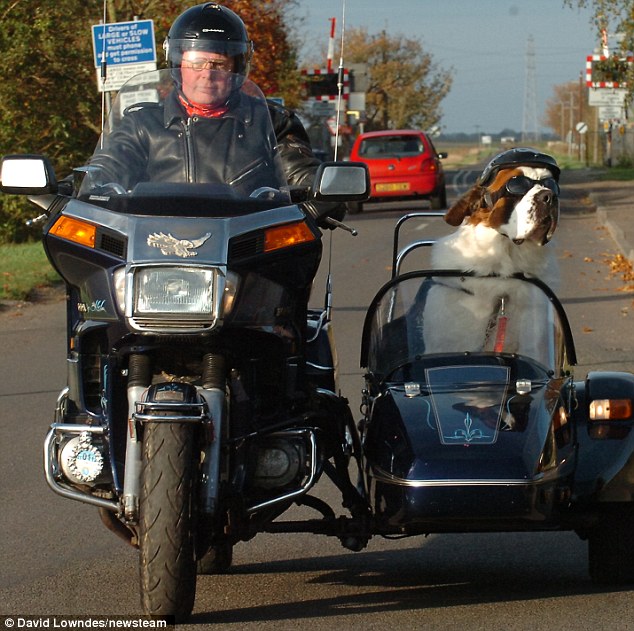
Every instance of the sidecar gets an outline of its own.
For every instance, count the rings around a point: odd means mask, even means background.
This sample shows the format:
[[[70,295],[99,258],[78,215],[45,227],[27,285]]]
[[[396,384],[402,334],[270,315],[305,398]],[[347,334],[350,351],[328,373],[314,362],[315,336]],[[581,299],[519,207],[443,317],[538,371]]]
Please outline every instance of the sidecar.
[[[576,358],[573,339],[565,311],[555,294],[540,280],[524,278],[477,277],[455,270],[421,270],[400,274],[397,265],[394,277],[380,289],[369,309],[364,325],[361,364],[367,369],[363,419],[360,426],[367,491],[379,533],[410,535],[444,532],[475,532],[573,530],[589,542],[590,576],[597,582],[634,582],[634,374],[591,371],[584,380],[575,382],[572,371]]]

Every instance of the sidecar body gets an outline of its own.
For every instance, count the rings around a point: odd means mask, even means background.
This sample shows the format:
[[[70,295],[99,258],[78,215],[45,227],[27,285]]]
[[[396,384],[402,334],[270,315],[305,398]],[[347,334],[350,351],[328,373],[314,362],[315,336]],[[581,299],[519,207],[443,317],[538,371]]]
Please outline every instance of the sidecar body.
[[[590,572],[596,581],[634,581],[634,374],[590,372],[582,381],[575,381],[571,370],[576,361],[573,339],[564,309],[554,293],[539,280],[523,278],[477,277],[457,271],[428,270],[398,274],[381,288],[370,307],[364,324],[361,365],[367,369],[361,439],[363,444],[365,483],[379,533],[419,535],[436,532],[466,532],[572,530],[590,541]]]

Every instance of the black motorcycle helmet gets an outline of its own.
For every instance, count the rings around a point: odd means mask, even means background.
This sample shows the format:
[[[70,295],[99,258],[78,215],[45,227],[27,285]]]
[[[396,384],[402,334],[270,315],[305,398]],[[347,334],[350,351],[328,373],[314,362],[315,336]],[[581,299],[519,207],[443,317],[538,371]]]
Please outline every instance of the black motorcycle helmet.
[[[253,42],[249,40],[246,28],[240,17],[229,9],[213,2],[209,2],[192,7],[184,12],[175,20],[170,29],[163,45],[169,68],[180,68],[183,53],[188,50],[198,50],[223,54],[234,58],[235,63],[233,72],[246,77],[249,70],[253,49]]]
[[[482,186],[487,186],[500,170],[511,168],[521,165],[545,168],[550,170],[554,179],[559,181],[560,170],[555,159],[549,155],[530,148],[513,148],[499,154],[490,161],[483,171],[478,180],[478,184]]]

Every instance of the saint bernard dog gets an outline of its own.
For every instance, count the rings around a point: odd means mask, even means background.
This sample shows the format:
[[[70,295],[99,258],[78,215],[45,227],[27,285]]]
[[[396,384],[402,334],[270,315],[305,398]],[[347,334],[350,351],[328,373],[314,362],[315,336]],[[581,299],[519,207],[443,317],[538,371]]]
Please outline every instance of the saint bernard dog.
[[[435,352],[503,350],[516,353],[520,344],[539,344],[544,327],[535,308],[536,288],[529,284],[505,279],[519,273],[529,277],[536,277],[553,287],[557,280],[556,262],[550,248],[545,247],[553,236],[559,217],[559,168],[553,157],[528,148],[515,148],[498,155],[487,165],[476,184],[445,213],[445,222],[458,228],[455,232],[438,240],[432,247],[432,268],[437,269],[451,269],[474,273],[475,277],[439,278],[429,290],[424,316],[425,352]],[[500,346],[500,323],[508,331]],[[493,279],[478,279],[491,274],[501,277]],[[520,335],[527,340],[516,339]]]

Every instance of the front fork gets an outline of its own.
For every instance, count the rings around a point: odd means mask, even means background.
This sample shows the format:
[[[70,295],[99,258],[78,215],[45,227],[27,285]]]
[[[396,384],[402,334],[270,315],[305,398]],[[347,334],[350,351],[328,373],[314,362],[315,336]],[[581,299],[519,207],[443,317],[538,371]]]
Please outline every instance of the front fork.
[[[137,522],[139,514],[139,498],[142,469],[142,435],[139,431],[139,423],[152,422],[191,422],[204,424],[200,508],[204,514],[213,514],[217,507],[219,494],[222,426],[226,413],[226,394],[225,389],[226,377],[224,356],[210,353],[205,356],[202,378],[202,387],[197,388],[197,399],[201,403],[195,403],[184,396],[181,402],[170,399],[163,388],[159,401],[155,393],[148,394],[152,375],[152,370],[149,355],[135,354],[130,356],[127,393],[128,407],[124,482],[122,499],[125,518],[131,522]],[[189,385],[176,382],[170,387],[175,390],[179,387],[192,389]]]
[[[132,354],[129,358],[127,397],[128,403],[128,412],[126,438],[125,471],[123,490],[123,505],[124,515],[127,520],[136,522],[138,518],[139,504],[139,493],[142,463],[142,443],[135,417],[136,403],[142,400],[143,394],[151,382],[152,370],[149,356],[140,354]]]
[[[202,472],[201,499],[201,511],[207,515],[214,515],[218,507],[218,503],[221,469],[221,446],[225,420],[227,416],[226,370],[224,356],[217,354],[209,353],[204,358],[204,365],[202,377],[202,388],[198,391],[207,406],[211,434],[205,442]]]

